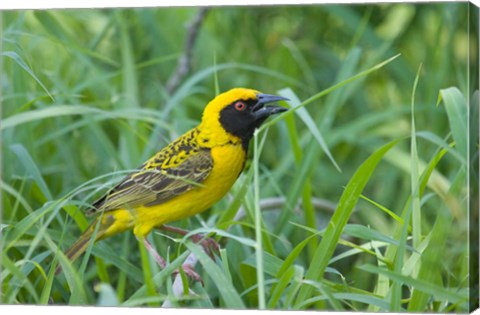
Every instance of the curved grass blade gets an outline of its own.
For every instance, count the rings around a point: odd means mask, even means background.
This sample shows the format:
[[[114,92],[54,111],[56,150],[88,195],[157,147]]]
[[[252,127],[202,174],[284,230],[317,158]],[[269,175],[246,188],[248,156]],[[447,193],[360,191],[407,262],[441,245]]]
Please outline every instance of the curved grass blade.
[[[293,112],[315,101],[337,89],[349,83],[365,76],[381,68],[395,59],[401,55],[398,54],[368,69],[363,71],[340,82],[312,96],[303,102],[298,106],[287,111],[279,114],[262,125],[258,130],[260,131],[266,129],[280,120],[286,115],[289,115]]]
[[[310,266],[305,276],[305,280],[320,281],[331,258],[341,234],[350,217],[362,191],[376,167],[386,153],[393,147],[400,142],[400,138],[385,145],[372,154],[357,170],[348,183],[341,197],[338,205],[324,233],[322,240],[316,250],[313,258],[310,263]],[[295,305],[298,307],[306,300],[310,298],[313,291],[312,286],[303,286],[300,290]]]
[[[317,127],[315,122],[308,112],[305,108],[301,107],[296,112],[296,113],[308,128],[323,150],[338,171],[341,172],[340,168],[333,157],[320,131]],[[294,100],[292,108],[300,107],[301,103],[298,98],[290,88],[281,90],[278,94],[285,97],[291,99],[289,100]]]
[[[468,109],[466,99],[457,87],[451,87],[449,88],[440,90],[439,101],[443,100],[446,109],[451,131],[456,144],[457,149],[464,160],[466,161],[467,153],[467,113]]]
[[[199,261],[213,281],[218,289],[219,293],[222,297],[226,307],[232,309],[244,309],[245,306],[240,296],[229,279],[221,269],[212,260],[202,249],[199,245],[194,244],[190,242],[186,242],[185,244],[188,249],[197,257]]]
[[[180,255],[173,261],[167,264],[167,266],[158,273],[154,275],[152,279],[156,286],[159,287],[163,285],[167,279],[185,260],[190,252],[186,251]],[[125,301],[121,305],[127,305],[138,299],[147,297],[147,286],[143,285]]]
[[[7,51],[0,53],[0,56],[5,56],[10,58],[13,60],[23,69],[38,83],[51,99],[54,103],[55,101],[54,97],[51,94],[46,87],[34,73],[32,70],[16,52],[10,51]]]
[[[407,276],[382,268],[375,266],[369,265],[359,266],[360,269],[371,273],[384,275],[393,280],[397,282],[406,284],[418,290],[426,293],[433,296],[436,300],[437,299],[454,303],[463,303],[468,301],[468,295],[463,292],[460,293],[453,289],[444,288],[433,283],[422,280],[417,279]]]
[[[143,121],[166,128],[170,128],[168,124],[164,122],[164,118],[156,111],[143,108],[133,109],[129,108],[110,111],[106,111],[93,107],[82,105],[57,105],[40,109],[24,112],[5,118],[0,126],[0,130],[12,128],[25,123],[42,120],[48,118],[73,115],[88,115],[95,114],[97,115],[91,118],[95,121],[107,119],[115,119],[138,120]],[[77,122],[77,127],[88,124],[91,121],[83,121],[81,122]],[[67,131],[72,130],[70,126],[64,127]]]
[[[38,186],[47,200],[52,200],[53,198],[47,185],[42,176],[40,171],[36,165],[34,161],[28,152],[23,145],[19,144],[15,144],[10,146],[10,148],[17,156],[23,167],[25,171],[25,175],[31,176],[34,181]]]

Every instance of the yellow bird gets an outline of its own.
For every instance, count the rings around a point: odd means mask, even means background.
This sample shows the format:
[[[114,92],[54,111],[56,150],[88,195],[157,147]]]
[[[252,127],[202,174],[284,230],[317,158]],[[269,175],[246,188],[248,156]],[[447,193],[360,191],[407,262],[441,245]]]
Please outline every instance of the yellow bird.
[[[76,242],[66,252],[66,256],[73,261],[86,250],[92,238],[97,241],[132,228],[135,236],[139,239],[161,267],[165,267],[165,262],[145,238],[153,228],[161,228],[170,222],[195,215],[209,208],[223,197],[230,189],[243,170],[247,156],[248,144],[254,132],[269,116],[287,110],[279,106],[264,106],[270,103],[287,99],[282,97],[260,93],[252,89],[236,88],[216,96],[204,109],[201,123],[162,149],[147,161],[137,170],[128,175],[107,193],[92,204],[88,214],[100,214],[89,226]],[[193,278],[199,278],[192,269],[184,268],[185,272]],[[179,232],[174,228],[170,227],[172,231]]]

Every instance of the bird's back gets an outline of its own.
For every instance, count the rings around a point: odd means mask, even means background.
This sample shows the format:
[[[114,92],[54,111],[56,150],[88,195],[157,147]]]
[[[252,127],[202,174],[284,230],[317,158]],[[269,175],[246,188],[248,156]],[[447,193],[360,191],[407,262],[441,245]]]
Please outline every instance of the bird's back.
[[[194,128],[177,139],[164,148],[147,161],[136,171],[130,174],[104,196],[93,204],[95,212],[106,212],[106,220],[110,216],[114,216],[113,225],[105,232],[105,237],[133,227],[135,235],[147,235],[152,228],[199,213],[207,209],[223,197],[235,182],[243,169],[246,157],[246,153],[240,142],[216,143],[212,140],[202,144],[206,137],[199,128]]]

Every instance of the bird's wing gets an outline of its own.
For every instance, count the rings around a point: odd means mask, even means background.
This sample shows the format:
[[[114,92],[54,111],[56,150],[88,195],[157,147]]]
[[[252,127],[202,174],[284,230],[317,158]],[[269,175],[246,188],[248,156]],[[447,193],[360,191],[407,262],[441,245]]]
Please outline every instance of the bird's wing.
[[[184,142],[180,145],[175,145],[175,143],[167,147],[143,165],[141,169],[129,175],[104,196],[93,203],[93,207],[88,213],[94,213],[100,211],[108,211],[122,208],[131,209],[141,206],[153,206],[164,202],[195,187],[201,186],[203,181],[207,178],[211,171],[213,166],[213,161],[209,149],[192,148],[189,144]],[[166,159],[174,160],[173,162],[165,164]]]

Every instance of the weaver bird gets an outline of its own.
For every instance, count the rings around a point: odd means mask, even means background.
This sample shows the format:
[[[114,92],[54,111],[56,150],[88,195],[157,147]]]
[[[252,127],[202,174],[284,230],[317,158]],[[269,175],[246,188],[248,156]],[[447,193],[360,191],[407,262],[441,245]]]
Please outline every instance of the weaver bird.
[[[271,115],[285,111],[283,107],[265,105],[273,102],[287,99],[282,97],[260,93],[252,89],[236,88],[219,95],[209,102],[204,110],[201,123],[162,149],[135,171],[128,175],[103,196],[93,203],[87,214],[99,214],[80,237],[66,252],[66,256],[73,261],[87,249],[90,242],[100,240],[130,229],[162,268],[166,267],[165,262],[148,241],[146,237],[153,228],[162,228],[176,232],[184,231],[173,227],[166,227],[167,223],[195,215],[209,208],[223,197],[230,189],[244,168],[249,144],[255,130]],[[196,280],[200,277],[187,265],[182,268],[190,276]]]

